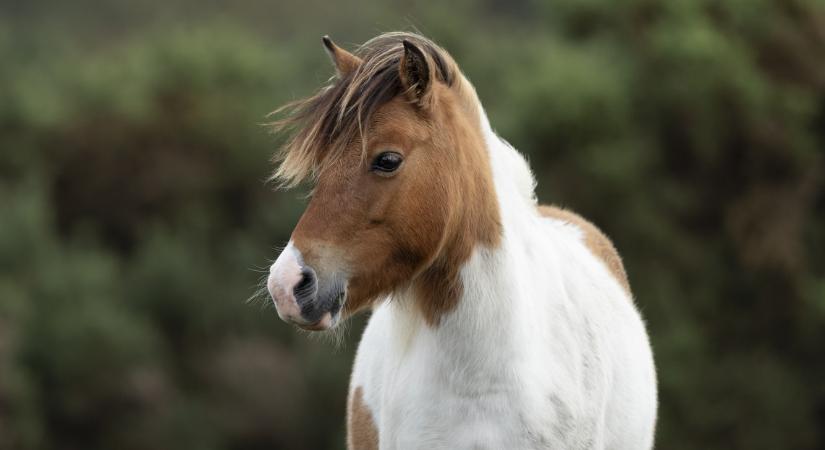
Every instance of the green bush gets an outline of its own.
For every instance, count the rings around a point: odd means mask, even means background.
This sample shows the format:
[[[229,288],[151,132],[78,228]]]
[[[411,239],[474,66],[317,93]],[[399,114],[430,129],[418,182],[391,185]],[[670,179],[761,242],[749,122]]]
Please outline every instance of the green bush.
[[[815,0],[706,1],[692,0],[457,2],[444,6],[360,1],[331,11],[290,0],[275,8],[248,1],[229,9],[182,0],[171,5],[110,3],[0,5],[0,92],[0,448],[235,448],[343,448],[344,402],[352,355],[363,319],[356,320],[341,347],[294,332],[280,322],[265,301],[246,303],[303,209],[302,192],[274,192],[264,181],[272,168],[267,161],[281,138],[267,134],[266,114],[284,102],[311,93],[332,73],[317,38],[329,32],[347,47],[384,30],[416,26],[449,49],[477,88],[497,130],[528,156],[539,180],[539,198],[578,210],[609,234],[623,255],[636,298],[650,329],[658,365],[661,403],[656,446],[669,449],[731,449],[821,448],[825,443],[825,362],[821,355],[825,334],[825,36],[825,6]]]

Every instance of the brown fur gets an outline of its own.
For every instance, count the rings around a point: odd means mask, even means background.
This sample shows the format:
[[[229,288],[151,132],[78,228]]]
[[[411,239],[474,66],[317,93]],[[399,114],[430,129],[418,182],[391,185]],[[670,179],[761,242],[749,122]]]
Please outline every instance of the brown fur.
[[[538,207],[540,215],[563,221],[577,226],[584,233],[584,242],[591,253],[603,262],[610,272],[627,292],[630,293],[630,285],[620,256],[609,238],[604,234],[593,224],[572,211],[566,210],[552,206],[542,205]]]
[[[302,131],[294,138],[279,172],[283,177],[301,173],[301,158],[310,155],[317,180],[312,198],[291,237],[307,263],[314,268],[321,278],[345,271],[348,277],[345,316],[371,306],[373,301],[397,289],[414,289],[420,301],[417,305],[428,324],[436,326],[442,315],[454,308],[462,292],[458,271],[477,245],[498,246],[501,228],[489,161],[480,128],[476,96],[447,54],[430,42],[411,34],[392,34],[366,43],[361,66],[328,90],[341,98],[326,98],[324,91],[308,106],[316,123],[308,125],[314,136]],[[394,176],[384,178],[370,171],[368,166],[377,155],[390,149],[403,155],[404,163]],[[424,56],[408,62],[403,40],[416,43]],[[373,112],[364,116],[339,109],[341,104],[354,104]],[[295,151],[299,160],[289,160]],[[357,97],[345,99],[348,92]],[[394,76],[386,74],[392,68]]]
[[[377,450],[379,447],[379,435],[371,413],[363,400],[363,390],[359,385],[352,393],[350,397],[347,413],[347,446],[348,450]]]

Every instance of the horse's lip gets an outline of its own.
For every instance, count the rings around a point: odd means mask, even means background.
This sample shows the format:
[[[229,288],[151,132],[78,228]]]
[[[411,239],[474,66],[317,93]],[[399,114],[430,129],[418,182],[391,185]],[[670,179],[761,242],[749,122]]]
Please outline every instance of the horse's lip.
[[[300,323],[294,323],[300,328],[309,331],[322,331],[330,329],[335,323],[335,317],[333,317],[331,313],[326,313],[321,319],[313,323],[302,324]]]
[[[310,324],[296,324],[299,328],[310,331],[322,331],[326,329],[325,327],[321,325],[322,320],[318,320],[320,321]]]

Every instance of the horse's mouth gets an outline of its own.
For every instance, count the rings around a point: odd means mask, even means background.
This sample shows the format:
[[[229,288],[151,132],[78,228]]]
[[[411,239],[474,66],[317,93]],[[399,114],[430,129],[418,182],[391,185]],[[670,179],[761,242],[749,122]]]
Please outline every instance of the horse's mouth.
[[[346,288],[342,287],[338,292],[334,294],[334,298],[328,299],[329,309],[325,312],[324,312],[320,319],[312,323],[304,324],[296,323],[296,325],[305,330],[312,331],[324,331],[335,327],[340,319],[342,310],[347,298],[346,292]]]

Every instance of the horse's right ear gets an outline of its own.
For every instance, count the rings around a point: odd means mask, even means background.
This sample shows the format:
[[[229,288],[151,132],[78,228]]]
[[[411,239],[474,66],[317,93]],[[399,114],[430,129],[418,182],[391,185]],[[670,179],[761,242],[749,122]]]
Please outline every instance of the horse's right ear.
[[[432,98],[432,84],[435,80],[431,64],[422,50],[417,46],[406,39],[402,41],[404,52],[400,62],[399,73],[402,84],[408,96],[412,102],[423,108],[427,108],[431,104]]]
[[[337,73],[339,77],[343,77],[356,70],[362,61],[360,58],[345,50],[339,47],[327,36],[323,36],[322,41],[327,52],[336,68]]]

